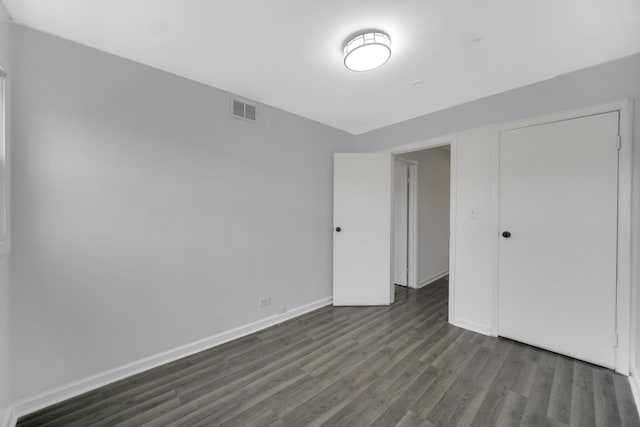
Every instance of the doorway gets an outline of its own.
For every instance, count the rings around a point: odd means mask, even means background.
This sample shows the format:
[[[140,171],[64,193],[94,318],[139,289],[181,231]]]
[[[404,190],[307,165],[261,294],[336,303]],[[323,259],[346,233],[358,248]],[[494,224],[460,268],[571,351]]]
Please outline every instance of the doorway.
[[[449,271],[450,206],[451,156],[449,144],[442,146],[404,153],[395,157],[394,170],[394,285],[417,289],[429,285],[448,275]]]

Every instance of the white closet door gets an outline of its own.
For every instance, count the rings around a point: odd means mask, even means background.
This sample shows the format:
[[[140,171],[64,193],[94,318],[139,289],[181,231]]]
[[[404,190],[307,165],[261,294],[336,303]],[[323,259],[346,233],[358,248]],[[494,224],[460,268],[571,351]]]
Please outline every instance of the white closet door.
[[[334,155],[334,239],[333,254],[334,258],[333,297],[333,305],[387,305],[392,302],[393,292],[391,281],[392,243],[392,200],[393,162],[391,154],[369,153],[339,153]]]
[[[408,166],[404,164],[395,163],[394,174],[394,283],[403,286],[407,286],[408,282],[408,200],[409,196],[408,191]]]
[[[617,242],[618,113],[614,112],[502,132],[500,139],[500,236],[499,328],[500,335],[610,368],[615,368],[615,333]]]

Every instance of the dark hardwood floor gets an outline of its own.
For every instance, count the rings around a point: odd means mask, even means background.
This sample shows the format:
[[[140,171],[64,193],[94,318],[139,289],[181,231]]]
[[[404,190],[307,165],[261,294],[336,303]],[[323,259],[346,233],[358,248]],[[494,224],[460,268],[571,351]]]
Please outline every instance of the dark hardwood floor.
[[[123,425],[130,426],[300,426],[315,425],[338,426],[465,426],[519,425],[534,426],[636,426],[640,424],[627,379],[609,370],[508,340],[488,337],[447,324],[447,278],[420,290],[397,288],[395,304],[390,307],[327,307],[257,333],[109,385],[21,418],[18,426],[53,425],[99,426]]]

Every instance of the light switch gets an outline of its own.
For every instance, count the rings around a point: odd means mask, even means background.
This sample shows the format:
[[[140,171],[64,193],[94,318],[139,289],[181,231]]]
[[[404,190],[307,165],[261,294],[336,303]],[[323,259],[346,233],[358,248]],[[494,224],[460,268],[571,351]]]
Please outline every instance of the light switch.
[[[472,219],[477,219],[478,217],[478,212],[477,208],[470,208],[469,211],[469,218]]]

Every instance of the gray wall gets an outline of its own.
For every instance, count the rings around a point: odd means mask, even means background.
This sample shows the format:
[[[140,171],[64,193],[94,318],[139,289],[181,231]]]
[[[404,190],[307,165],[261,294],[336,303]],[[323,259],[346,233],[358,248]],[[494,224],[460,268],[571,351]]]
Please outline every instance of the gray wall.
[[[0,22],[8,22],[10,19],[5,7],[2,1],[0,1]]]
[[[9,255],[0,256],[0,422],[1,422],[4,410],[9,405],[11,397],[10,395],[9,380],[11,371],[10,362],[10,298],[9,273]],[[0,67],[11,73],[10,54],[10,30],[0,3]]]
[[[640,222],[640,104],[640,54],[557,77],[549,80],[492,96],[417,118],[360,135],[356,138],[358,150],[363,152],[374,151],[428,139],[438,136],[502,122],[539,116],[555,112],[564,111],[626,99],[631,99],[635,103],[634,126],[633,168],[632,235],[633,242],[632,255],[632,279],[635,289],[640,288],[639,260]],[[636,340],[640,343],[640,329],[637,318],[634,325]],[[640,307],[640,292],[636,292],[634,304],[637,312]],[[640,369],[640,350],[636,355],[635,365]]]
[[[279,306],[294,308],[332,295],[332,152],[354,150],[354,136],[273,108],[260,106],[258,124],[230,118],[228,93],[22,27],[15,27],[13,146],[13,209],[12,295],[14,399],[21,398],[272,315]],[[260,310],[258,300],[264,296],[272,296],[272,306]]]
[[[417,242],[418,246],[417,275],[418,286],[449,270],[450,188],[450,146],[445,146],[405,154],[401,156],[418,162],[418,216],[417,220],[418,230]]]

